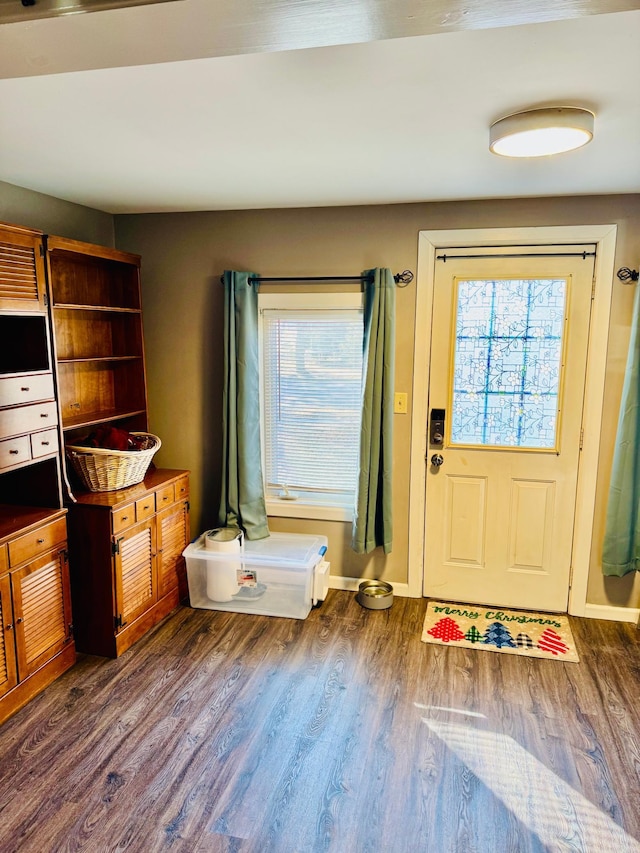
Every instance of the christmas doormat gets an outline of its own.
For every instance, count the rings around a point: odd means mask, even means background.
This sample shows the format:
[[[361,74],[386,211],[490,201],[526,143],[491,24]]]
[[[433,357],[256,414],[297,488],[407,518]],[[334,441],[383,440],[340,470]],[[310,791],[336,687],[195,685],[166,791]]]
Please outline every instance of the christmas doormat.
[[[564,615],[507,610],[495,607],[429,601],[421,638],[423,642],[493,651],[573,662],[579,661],[568,620]]]

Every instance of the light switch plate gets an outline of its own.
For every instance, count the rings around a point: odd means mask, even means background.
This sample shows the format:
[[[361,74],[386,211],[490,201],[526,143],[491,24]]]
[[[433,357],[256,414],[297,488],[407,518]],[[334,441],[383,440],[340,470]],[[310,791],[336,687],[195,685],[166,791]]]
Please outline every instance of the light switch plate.
[[[408,397],[407,393],[403,392],[396,392],[394,396],[394,413],[401,414],[406,414],[408,410]]]

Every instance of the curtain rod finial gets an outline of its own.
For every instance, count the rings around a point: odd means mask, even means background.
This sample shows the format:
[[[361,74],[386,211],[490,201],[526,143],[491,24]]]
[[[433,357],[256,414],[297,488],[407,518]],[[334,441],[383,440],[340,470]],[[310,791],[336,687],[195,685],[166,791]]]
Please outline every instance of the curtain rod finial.
[[[640,272],[637,270],[632,270],[627,267],[623,267],[617,271],[617,276],[620,281],[626,282],[630,281],[632,282],[636,282],[639,280]]]
[[[398,286],[405,287],[414,280],[414,275],[412,271],[408,270],[405,270],[400,273],[394,275],[394,280]]]

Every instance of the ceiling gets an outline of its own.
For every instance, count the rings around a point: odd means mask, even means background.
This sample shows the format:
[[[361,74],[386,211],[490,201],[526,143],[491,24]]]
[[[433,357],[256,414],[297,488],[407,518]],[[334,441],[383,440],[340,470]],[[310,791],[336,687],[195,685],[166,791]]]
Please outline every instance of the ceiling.
[[[257,0],[176,0],[158,5],[0,25],[0,180],[112,213],[314,206],[559,195],[640,192],[640,11],[622,0],[540,0],[536,5],[518,0],[485,2],[481,13],[453,0],[399,3],[395,0],[274,0],[266,4]],[[511,111],[547,105],[580,105],[596,112],[595,141],[580,151],[536,160],[507,160],[488,153],[488,125]]]

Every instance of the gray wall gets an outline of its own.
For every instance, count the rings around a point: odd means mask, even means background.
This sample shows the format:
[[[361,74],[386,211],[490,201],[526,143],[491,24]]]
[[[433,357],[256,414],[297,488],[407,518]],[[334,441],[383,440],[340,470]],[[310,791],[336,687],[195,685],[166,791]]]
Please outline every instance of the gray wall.
[[[618,226],[616,266],[637,266],[640,259],[640,195],[436,203],[382,206],[115,216],[116,246],[141,254],[151,429],[162,437],[163,446],[157,458],[164,465],[192,470],[193,533],[215,525],[220,474],[222,321],[222,294],[219,277],[224,268],[256,270],[264,275],[306,275],[354,273],[375,266],[417,270],[417,232],[426,229],[437,229],[614,223]],[[589,603],[640,606],[640,582],[634,574],[622,579],[604,579],[600,572],[599,558],[619,399],[623,378],[634,288],[614,282],[595,525],[590,568]],[[401,582],[407,578],[408,540],[410,415],[396,416],[394,456],[394,547],[392,555],[355,556],[349,549],[349,525],[276,519],[269,521],[273,530],[316,530],[329,536],[332,571],[349,576],[378,576]],[[410,392],[412,387],[415,303],[415,285],[397,291],[397,327],[396,390]]]
[[[32,227],[48,233],[141,253],[151,428],[164,439],[158,463],[192,470],[193,533],[215,524],[220,474],[222,319],[222,293],[218,278],[224,268],[254,269],[265,275],[345,274],[374,266],[417,269],[417,232],[426,229],[613,223],[618,225],[617,265],[637,268],[640,260],[640,195],[466,202],[383,206],[116,216],[0,182],[0,221]],[[591,556],[588,602],[640,607],[640,579],[634,574],[622,579],[602,577],[599,560],[616,423],[625,364],[634,288],[614,282],[595,522]],[[395,536],[393,554],[358,557],[349,550],[349,526],[335,522],[321,525],[329,538],[334,571],[351,576],[378,576],[401,582],[407,579],[408,540],[410,413],[395,420],[394,475]],[[398,291],[398,327],[396,389],[411,392],[413,367],[415,285]],[[318,523],[275,518],[269,521],[273,530],[318,530]]]
[[[3,182],[0,181],[0,220],[7,223],[29,227],[49,234],[113,247],[114,243],[114,228],[112,215]]]

